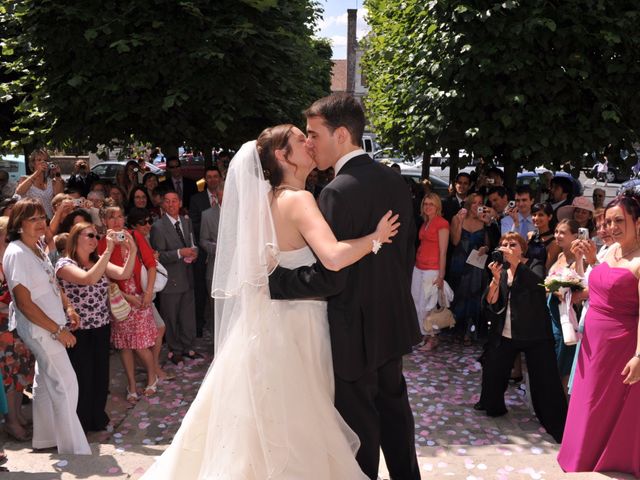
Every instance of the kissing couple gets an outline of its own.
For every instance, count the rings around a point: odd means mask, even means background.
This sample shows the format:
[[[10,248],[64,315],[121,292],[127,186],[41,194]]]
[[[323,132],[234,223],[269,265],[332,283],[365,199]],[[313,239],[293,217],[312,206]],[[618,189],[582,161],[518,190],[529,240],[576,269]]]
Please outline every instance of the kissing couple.
[[[381,448],[392,480],[420,479],[414,440],[414,423],[402,369],[402,358],[421,339],[410,289],[415,233],[411,200],[404,180],[391,169],[372,160],[360,147],[366,119],[360,103],[348,94],[335,94],[316,101],[306,110],[307,136],[292,124],[266,128],[255,141],[246,142],[230,162],[220,220],[212,293],[215,300],[215,358],[171,445],[142,478],[149,479],[227,479],[231,480],[300,479],[334,480],[377,479]],[[322,191],[317,202],[305,188],[306,176],[316,167],[323,171],[333,166],[336,176]]]

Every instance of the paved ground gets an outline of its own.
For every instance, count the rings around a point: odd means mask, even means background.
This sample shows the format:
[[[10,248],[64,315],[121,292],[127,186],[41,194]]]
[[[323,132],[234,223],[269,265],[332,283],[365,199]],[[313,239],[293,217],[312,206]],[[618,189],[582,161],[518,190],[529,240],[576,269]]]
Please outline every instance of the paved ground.
[[[406,372],[416,423],[416,440],[424,479],[459,479],[473,480],[488,479],[633,478],[625,475],[564,474],[556,464],[557,445],[541,429],[539,424],[529,411],[524,390],[515,386],[509,388],[507,397],[510,413],[503,418],[490,419],[470,408],[478,397],[480,372],[476,359],[480,350],[479,346],[463,347],[445,340],[437,351],[430,353],[417,352],[407,357]],[[124,400],[125,383],[119,361],[114,354],[112,361],[113,380],[108,408],[113,422],[113,430],[88,436],[94,453],[90,456],[60,456],[53,452],[34,453],[28,443],[17,443],[2,435],[9,461],[5,466],[10,472],[1,474],[0,478],[40,480],[67,479],[137,479],[169,443],[198,388],[212,358],[189,361],[179,367],[166,367],[177,375],[177,379],[162,384],[156,397],[144,399],[131,409]],[[381,478],[389,479],[382,465]],[[206,347],[202,343],[200,351],[206,353]],[[144,381],[140,371],[139,385]]]

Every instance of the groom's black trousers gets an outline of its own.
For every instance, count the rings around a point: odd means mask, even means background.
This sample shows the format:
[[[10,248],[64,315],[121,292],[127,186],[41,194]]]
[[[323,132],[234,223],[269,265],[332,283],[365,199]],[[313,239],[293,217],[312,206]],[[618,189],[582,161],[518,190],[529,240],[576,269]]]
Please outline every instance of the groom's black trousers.
[[[402,371],[402,358],[398,357],[389,361],[374,371],[365,373],[364,377],[352,382],[335,377],[335,406],[349,425],[359,437],[361,445],[356,458],[363,472],[373,480],[377,479],[379,463],[379,445],[382,449],[387,466],[392,480],[414,480],[421,479],[416,454],[414,432],[414,420],[408,399],[406,383]]]

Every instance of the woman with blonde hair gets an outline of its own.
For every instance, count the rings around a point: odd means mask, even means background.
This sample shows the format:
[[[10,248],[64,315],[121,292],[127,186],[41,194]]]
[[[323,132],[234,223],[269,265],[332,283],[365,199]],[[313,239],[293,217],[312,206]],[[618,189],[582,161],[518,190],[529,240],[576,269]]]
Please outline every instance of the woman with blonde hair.
[[[484,223],[480,217],[484,211],[482,194],[469,194],[465,200],[464,207],[452,218],[450,235],[451,243],[454,248],[451,258],[448,275],[451,279],[452,287],[455,293],[452,310],[456,319],[456,333],[461,342],[466,346],[471,345],[473,337],[477,337],[477,330],[480,313],[480,302],[484,287],[484,270],[467,263],[467,259],[472,251],[476,250],[480,256],[489,252],[488,241]]]
[[[115,348],[120,349],[120,355],[128,381],[127,392],[127,401],[134,404],[139,398],[136,385],[134,366],[134,352],[138,355],[147,372],[147,384],[143,392],[145,396],[153,396],[157,391],[158,377],[156,373],[151,348],[156,344],[157,330],[151,306],[156,270],[156,262],[153,252],[146,242],[133,238],[129,241],[115,245],[110,262],[123,267],[128,262],[130,257],[134,257],[133,275],[126,279],[109,278],[116,280],[125,299],[132,308],[128,319],[112,324],[111,340]],[[124,234],[128,240],[132,234],[125,229],[125,219],[122,208],[118,206],[110,206],[104,209],[104,222],[108,229]],[[141,269],[143,265],[148,269],[148,283],[144,291],[141,284]],[[108,247],[106,239],[102,238],[98,244],[98,254],[104,252]]]
[[[421,205],[420,212],[424,222],[418,231],[419,244],[416,254],[416,261],[412,277],[411,291],[418,315],[418,321],[423,338],[423,349],[427,351],[434,350],[438,346],[437,331],[426,331],[423,324],[424,320],[430,311],[436,306],[438,295],[426,295],[433,285],[440,290],[444,287],[444,281],[446,265],[447,248],[449,241],[449,224],[442,216],[442,203],[438,195],[434,193],[424,195]]]

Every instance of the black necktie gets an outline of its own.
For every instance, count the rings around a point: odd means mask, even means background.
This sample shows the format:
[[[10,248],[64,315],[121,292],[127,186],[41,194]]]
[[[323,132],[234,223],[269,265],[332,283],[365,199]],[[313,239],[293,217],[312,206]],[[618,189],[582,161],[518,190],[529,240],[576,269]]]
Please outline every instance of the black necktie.
[[[185,247],[187,246],[186,243],[183,233],[180,226],[180,221],[178,221],[174,224],[177,233],[182,243]]]

